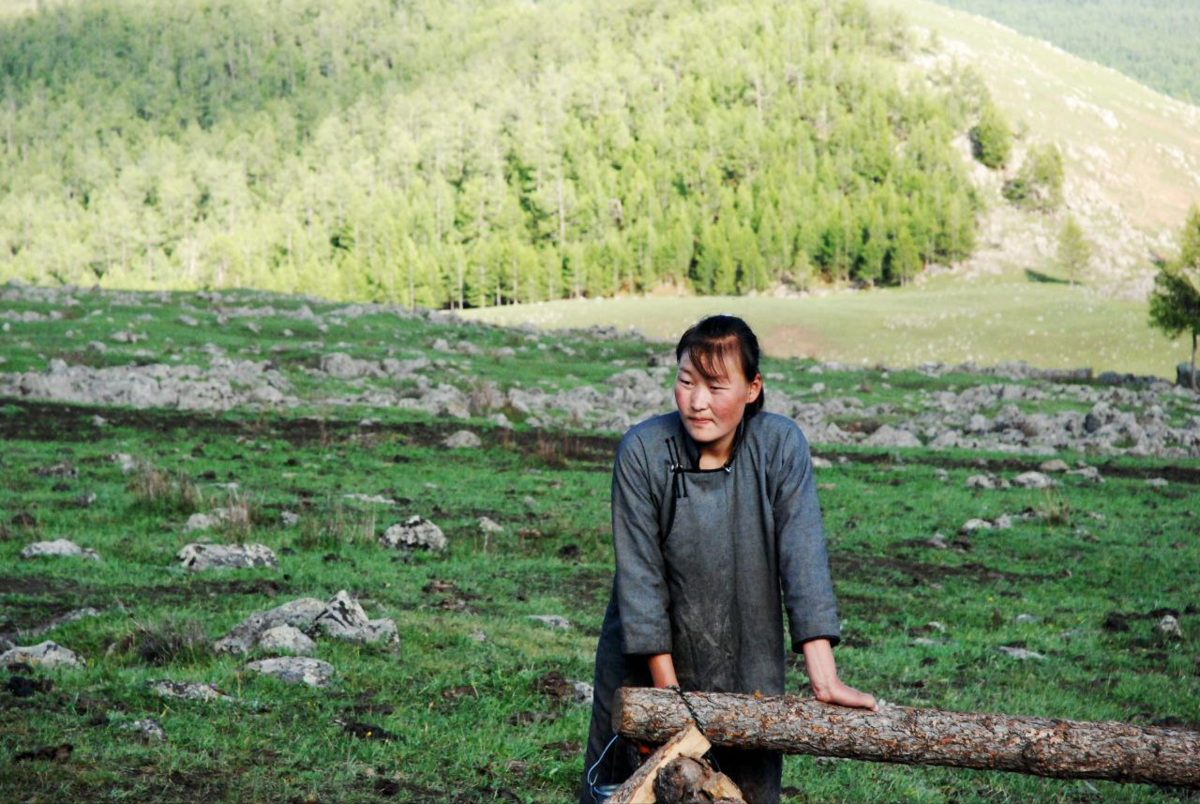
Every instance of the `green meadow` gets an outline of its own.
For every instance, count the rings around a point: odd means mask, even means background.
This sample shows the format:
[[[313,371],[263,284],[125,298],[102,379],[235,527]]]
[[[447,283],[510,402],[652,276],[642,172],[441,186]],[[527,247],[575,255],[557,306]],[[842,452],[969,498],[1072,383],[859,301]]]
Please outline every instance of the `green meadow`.
[[[56,358],[105,364],[176,362],[207,366],[207,342],[234,356],[270,359],[296,386],[300,407],[213,413],[68,404],[17,397],[0,399],[0,631],[19,632],[85,606],[99,613],[18,643],[51,639],[87,658],[87,669],[9,671],[46,682],[32,696],[0,691],[0,798],[6,801],[567,802],[579,782],[589,709],[547,695],[547,673],[588,681],[612,570],[608,501],[610,462],[619,434],[532,428],[511,408],[512,431],[479,416],[460,421],[391,408],[333,406],[325,400],[352,385],[308,373],[321,349],[379,359],[390,350],[437,359],[426,375],[468,389],[485,382],[563,387],[594,383],[663,349],[631,337],[601,340],[582,333],[541,336],[546,346],[499,360],[453,356],[432,347],[437,338],[495,348],[529,343],[527,332],[379,312],[320,329],[284,315],[304,303],[329,322],[339,306],[291,297],[227,297],[225,303],[272,304],[278,315],[256,318],[258,334],[192,295],[138,295],[135,307],[103,294],[82,294],[66,320],[14,324],[0,335],[3,371],[42,371]],[[1098,467],[1103,484],[1064,474],[1051,491],[967,489],[965,478],[986,470],[1008,478],[1044,459],[984,453],[815,446],[821,502],[845,637],[835,653],[843,679],[896,705],[1198,728],[1200,721],[1200,591],[1197,507],[1200,462],[1062,455]],[[785,762],[786,801],[1054,802],[1160,802],[1193,800],[1185,790],[794,757]],[[319,639],[316,655],[336,668],[329,688],[294,687],[241,669],[247,658],[214,654],[210,644],[251,613],[305,596],[327,599],[343,588],[359,599],[370,616],[394,618],[402,643],[388,648]],[[181,532],[190,514],[233,503],[246,508],[249,523],[202,533],[217,542],[256,541],[277,552],[280,568],[188,573],[174,555],[200,535]],[[900,403],[914,389],[991,382],[968,374],[940,377],[869,368],[820,374],[831,394],[869,391]],[[596,302],[568,307],[577,326],[591,307],[653,305],[660,330],[632,311],[628,322],[662,336],[721,299]],[[375,543],[383,529],[416,513],[440,525],[450,542],[445,553],[399,552]],[[758,323],[810,320],[842,299],[748,300]],[[158,697],[146,683],[163,679],[212,683],[232,700],[197,702]],[[26,543],[63,537],[98,551],[103,560],[18,558]],[[775,356],[763,366],[793,395],[810,387],[809,361]],[[81,345],[123,328],[149,334],[147,341],[90,354]],[[1009,530],[959,534],[967,519],[1024,513]],[[74,749],[65,762],[13,761],[19,752],[69,743]],[[860,334],[842,359],[893,360]],[[448,450],[440,441],[461,428],[477,433],[481,448]],[[150,717],[162,727],[166,741],[147,744],[130,725]],[[1153,624],[1167,612],[1177,616],[1184,638],[1159,637]],[[549,614],[567,617],[573,628],[555,631],[528,617]],[[946,339],[971,322],[947,320],[926,331]],[[1069,323],[1053,317],[1058,296],[1045,296],[1046,332]],[[793,659],[789,687],[805,692],[802,662]],[[8,310],[49,312],[49,304],[11,301]],[[1017,661],[999,647],[1022,647],[1043,657]],[[127,473],[110,457],[121,452],[142,465]],[[477,526],[482,515],[504,526],[486,537]],[[1061,364],[1106,364],[1069,351]],[[373,505],[344,498],[359,492],[391,501]],[[65,462],[78,473],[47,477],[45,470]],[[1116,355],[1108,365],[1152,370]],[[280,525],[282,511],[299,514],[297,526]],[[1136,343],[1109,339],[1107,347],[1134,351]],[[184,305],[200,326],[178,324]],[[990,310],[1003,315],[1014,307],[998,298]],[[948,548],[928,544],[940,531]]]
[[[1173,342],[1149,326],[1146,303],[1105,298],[1089,288],[1070,285],[1051,275],[1033,272],[1033,279],[1008,275],[966,281],[940,276],[916,287],[847,291],[798,298],[758,297],[650,297],[560,301],[465,310],[468,319],[511,325],[528,322],[547,329],[601,325],[632,327],[651,338],[672,340],[703,315],[726,312],[743,316],[758,333],[766,353],[783,357],[804,357],[863,366],[911,367],[926,361],[955,364],[970,361],[983,365],[1022,360],[1038,366],[1062,368],[1091,367],[1097,372],[1112,370],[1175,378],[1175,365],[1188,359],[1189,343]]]

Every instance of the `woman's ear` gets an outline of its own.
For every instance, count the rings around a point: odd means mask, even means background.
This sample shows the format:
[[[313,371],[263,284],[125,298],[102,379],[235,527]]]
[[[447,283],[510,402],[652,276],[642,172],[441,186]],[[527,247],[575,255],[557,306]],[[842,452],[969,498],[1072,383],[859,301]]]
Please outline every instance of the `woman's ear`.
[[[749,384],[747,395],[746,404],[751,404],[757,400],[762,390],[763,383],[761,374],[756,374],[755,379]]]

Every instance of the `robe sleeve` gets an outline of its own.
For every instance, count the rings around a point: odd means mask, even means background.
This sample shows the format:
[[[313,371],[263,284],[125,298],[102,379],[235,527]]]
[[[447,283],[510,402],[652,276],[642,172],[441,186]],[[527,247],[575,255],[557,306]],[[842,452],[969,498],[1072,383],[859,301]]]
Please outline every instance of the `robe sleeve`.
[[[773,505],[781,587],[794,651],[801,652],[803,642],[818,638],[827,638],[833,646],[840,642],[840,626],[830,574],[824,533],[809,445],[798,427],[793,424],[783,441],[780,478],[775,490]]]
[[[652,655],[670,652],[672,646],[669,613],[670,599],[660,541],[658,513],[651,494],[651,480],[644,447],[637,435],[628,432],[618,446],[612,478],[612,525],[616,564],[616,591],[622,634],[623,652],[628,655]]]

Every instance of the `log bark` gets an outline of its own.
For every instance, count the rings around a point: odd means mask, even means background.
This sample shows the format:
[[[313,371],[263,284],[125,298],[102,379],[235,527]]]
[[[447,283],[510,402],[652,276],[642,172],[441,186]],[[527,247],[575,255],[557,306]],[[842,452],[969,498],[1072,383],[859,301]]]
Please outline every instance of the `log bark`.
[[[1200,788],[1200,731],[1163,727],[1139,727],[1112,721],[1090,722],[945,711],[884,705],[876,712],[842,707],[795,696],[763,697],[719,693],[687,692],[706,738],[715,745],[880,762],[1009,771],[1048,777],[1096,779]],[[621,734],[641,741],[662,742],[693,722],[678,693],[662,689],[629,687],[620,689],[613,710],[613,728]]]

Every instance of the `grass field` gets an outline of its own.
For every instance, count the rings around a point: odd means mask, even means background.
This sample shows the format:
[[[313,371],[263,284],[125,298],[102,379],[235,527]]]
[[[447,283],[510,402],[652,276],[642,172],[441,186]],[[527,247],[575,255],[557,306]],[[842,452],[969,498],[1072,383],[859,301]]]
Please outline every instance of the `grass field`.
[[[722,311],[743,316],[757,332],[767,353],[780,356],[801,356],[860,365],[912,366],[925,361],[956,363],[971,360],[983,365],[1019,360],[1046,367],[1082,367],[1175,377],[1174,365],[1187,360],[1189,344],[1172,342],[1148,325],[1146,304],[1103,298],[1087,289],[1058,282],[1027,281],[1010,276],[963,281],[947,277],[933,278],[925,286],[796,298],[748,297],[649,297],[555,302],[467,310],[464,317],[512,326],[525,321],[547,329],[609,324],[621,328],[634,327],[649,337],[673,341],[701,316]]]
[[[27,371],[62,353],[61,327],[70,326],[85,340],[124,326],[152,335],[136,348],[200,363],[202,343],[216,341],[229,352],[270,352],[313,403],[291,411],[236,411],[220,415],[0,400],[0,600],[4,630],[24,629],[85,605],[101,613],[21,643],[52,639],[88,658],[86,670],[35,671],[55,688],[24,699],[0,691],[0,801],[570,801],[579,776],[588,710],[551,701],[534,684],[548,671],[587,680],[611,577],[607,492],[615,436],[502,430],[482,420],[450,421],[392,409],[332,409],[315,401],[325,388],[302,372],[297,339],[327,337],[331,349],[380,356],[390,347],[429,354],[432,339],[470,337],[488,345],[522,342],[522,334],[371,315],[324,335],[292,319],[258,318],[263,333],[218,325],[201,308],[199,329],[172,323],[186,297],[128,308],[85,294],[69,322],[23,324],[0,334],[0,350]],[[817,450],[834,464],[819,471],[820,491],[845,639],[835,653],[844,680],[896,704],[1135,723],[1200,724],[1200,627],[1196,493],[1200,461],[1168,467],[1149,459],[1105,459],[1102,486],[1067,476],[1056,491],[968,491],[964,479],[984,467],[1006,476],[1037,465],[1008,455],[846,448]],[[1190,800],[1186,791],[792,757],[785,769],[786,801],[1051,801],[1158,802]],[[250,613],[302,596],[330,597],[341,588],[361,598],[370,616],[395,618],[403,643],[397,650],[319,640],[317,656],[337,668],[329,689],[296,688],[240,671],[243,660],[213,655],[206,645]],[[592,382],[646,357],[642,341],[571,339],[572,356],[552,349],[508,362],[476,360],[469,375],[440,370],[452,382]],[[215,541],[242,539],[267,544],[280,555],[281,569],[192,575],[176,567],[175,552],[196,537],[180,533],[189,513],[227,503],[232,495],[252,512],[248,530],[209,533]],[[416,512],[444,528],[451,548],[440,555],[396,553],[374,543],[382,529]],[[178,493],[137,494],[136,480],[109,457],[125,452],[199,490],[201,500]],[[160,699],[144,683],[163,678],[214,683],[235,700],[201,703]],[[25,543],[61,536],[100,552],[102,562],[17,558]],[[1001,531],[954,538],[964,520],[1031,509],[1051,515]],[[9,761],[22,750],[63,743],[75,746],[66,763]],[[876,372],[825,372],[820,378],[834,389],[881,383]],[[465,425],[484,439],[479,450],[446,450],[439,439]],[[1178,614],[1185,640],[1159,639],[1151,626],[1166,609]],[[167,742],[145,745],[128,726],[148,716],[162,725]],[[767,368],[784,374],[790,391],[807,381],[792,360],[774,359]],[[78,470],[78,478],[42,477],[35,472],[65,460]],[[565,615],[575,628],[553,632],[527,616]],[[994,649],[1022,645],[1046,658],[1017,662]],[[394,505],[351,504],[342,495],[359,492],[394,499]],[[486,514],[506,528],[485,541],[475,522]],[[162,648],[167,636],[199,633],[191,647]],[[936,531],[946,534],[952,549],[935,550],[925,543]],[[894,372],[890,381],[901,389],[927,380]],[[789,668],[789,688],[805,689],[799,662]],[[373,738],[356,737],[343,724],[369,723]],[[280,526],[283,509],[301,514],[299,526]],[[1144,479],[1169,475],[1167,488],[1149,488]],[[134,352],[114,347],[104,359],[117,362]],[[90,491],[97,500],[81,509],[74,498]],[[279,311],[297,308],[299,300],[275,299]],[[987,381],[956,376],[929,382]]]

